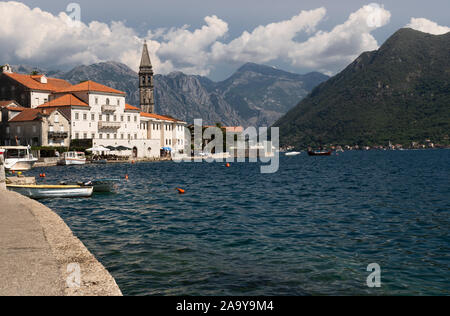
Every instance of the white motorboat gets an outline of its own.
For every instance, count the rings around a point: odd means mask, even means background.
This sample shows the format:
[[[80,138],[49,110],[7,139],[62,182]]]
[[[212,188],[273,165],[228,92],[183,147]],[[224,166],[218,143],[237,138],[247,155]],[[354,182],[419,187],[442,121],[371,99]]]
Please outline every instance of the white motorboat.
[[[5,147],[0,147],[0,151],[3,152],[4,157],[5,161],[4,166],[6,170],[13,171],[26,171],[31,169],[38,160],[38,159],[33,157],[29,146],[3,146]]]
[[[18,193],[33,199],[58,198],[81,198],[88,197],[92,196],[93,192],[93,186],[66,185],[7,185],[7,189]]]
[[[62,157],[58,162],[59,165],[82,165],[86,164],[86,158],[84,153],[71,151],[72,152],[65,152]]]
[[[288,152],[284,154],[287,156],[296,156],[301,154],[301,152]]]

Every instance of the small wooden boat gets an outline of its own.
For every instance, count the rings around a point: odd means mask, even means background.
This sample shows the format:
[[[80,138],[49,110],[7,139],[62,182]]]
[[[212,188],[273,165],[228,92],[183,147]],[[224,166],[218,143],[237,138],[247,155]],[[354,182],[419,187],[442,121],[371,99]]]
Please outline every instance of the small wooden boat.
[[[289,152],[285,153],[285,156],[296,156],[302,154],[299,152]]]
[[[86,184],[91,184],[94,188],[94,192],[97,193],[110,193],[116,191],[118,184],[120,180],[116,179],[95,179],[97,180],[93,180]]]
[[[88,197],[92,196],[93,192],[93,186],[67,185],[7,185],[7,189],[14,191],[30,198],[36,199],[55,198],[81,198]]]
[[[331,156],[332,152],[333,151],[308,151],[308,155],[311,156]]]
[[[93,187],[93,192],[96,193],[112,193],[116,191],[118,186],[118,183],[121,181],[118,179],[97,179],[92,181],[82,182],[72,183],[68,183],[64,181],[60,182],[60,185],[66,185],[64,186],[71,185],[87,187]]]

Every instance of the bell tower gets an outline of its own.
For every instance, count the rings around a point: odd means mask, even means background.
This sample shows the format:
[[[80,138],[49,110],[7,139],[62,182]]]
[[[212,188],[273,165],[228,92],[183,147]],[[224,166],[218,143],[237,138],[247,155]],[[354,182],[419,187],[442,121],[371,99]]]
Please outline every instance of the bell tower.
[[[140,106],[142,111],[146,113],[154,113],[154,94],[153,71],[152,66],[149,55],[147,44],[146,40],[144,43],[141,61],[139,72],[139,80],[140,102]]]

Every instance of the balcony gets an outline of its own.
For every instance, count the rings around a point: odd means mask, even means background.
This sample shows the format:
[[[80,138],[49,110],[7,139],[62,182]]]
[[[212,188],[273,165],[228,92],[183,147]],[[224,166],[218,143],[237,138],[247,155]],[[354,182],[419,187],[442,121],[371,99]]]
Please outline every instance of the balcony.
[[[98,128],[101,129],[119,129],[121,127],[121,123],[119,122],[113,122],[103,121],[99,121],[98,124]]]
[[[117,110],[117,106],[115,105],[109,105],[106,104],[102,105],[102,112],[115,112]]]
[[[56,132],[52,131],[54,132],[48,132],[48,138],[51,139],[63,139],[68,138],[68,132]]]

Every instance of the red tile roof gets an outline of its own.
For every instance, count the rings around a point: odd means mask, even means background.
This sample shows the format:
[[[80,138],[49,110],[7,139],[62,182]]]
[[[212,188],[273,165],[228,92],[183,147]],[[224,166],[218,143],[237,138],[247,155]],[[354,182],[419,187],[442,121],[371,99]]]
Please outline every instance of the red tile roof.
[[[62,96],[52,100],[37,107],[40,108],[52,107],[71,106],[78,106],[89,107],[89,105],[77,97],[72,94],[66,94]]]
[[[52,112],[56,110],[56,108],[50,109],[34,108],[36,109],[26,109],[9,121],[12,122],[20,122],[33,121],[37,119],[38,119],[41,114],[48,115],[52,113]]]
[[[141,109],[128,104],[125,104],[125,110],[130,110],[141,111]]]
[[[180,121],[175,119],[168,116],[164,116],[150,113],[141,112],[140,115],[141,116],[151,118],[162,120],[177,122],[181,122]]]
[[[104,92],[114,94],[118,94],[125,95],[126,93],[106,86],[95,82],[93,81],[86,81],[79,84],[69,87],[58,90],[57,93],[61,93],[82,92]]]
[[[27,75],[23,74],[11,73],[2,73],[7,76],[26,87],[32,90],[47,91],[55,92],[54,91],[70,87],[71,85],[70,83],[62,79],[51,78],[47,78],[47,83],[45,84],[41,83],[39,79],[42,75],[38,76]]]
[[[26,109],[20,106],[19,106],[17,102],[13,100],[8,100],[10,101],[0,101],[0,108],[5,108],[11,111],[15,111],[20,112]]]

